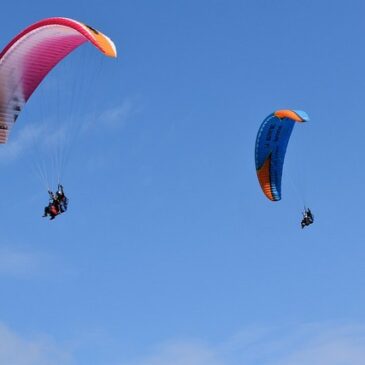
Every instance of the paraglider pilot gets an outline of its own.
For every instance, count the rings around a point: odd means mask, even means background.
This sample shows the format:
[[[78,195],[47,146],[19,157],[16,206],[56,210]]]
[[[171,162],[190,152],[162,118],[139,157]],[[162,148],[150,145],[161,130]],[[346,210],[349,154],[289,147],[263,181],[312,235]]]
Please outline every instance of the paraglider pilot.
[[[58,202],[60,206],[60,213],[64,213],[67,209],[68,202],[68,198],[66,197],[64,193],[63,186],[60,184],[58,184],[58,189],[56,193],[55,192],[55,197]]]
[[[312,213],[310,209],[306,207],[303,213],[303,218],[301,222],[301,226],[302,230],[305,226],[308,226],[314,222],[314,218]]]
[[[58,215],[65,212],[67,210],[68,202],[68,198],[65,196],[64,192],[63,187],[60,183],[56,192],[57,193],[53,193],[53,192],[49,190],[48,192],[49,196],[49,204],[44,209],[44,213],[43,217],[45,217],[50,216],[50,220],[52,220]]]

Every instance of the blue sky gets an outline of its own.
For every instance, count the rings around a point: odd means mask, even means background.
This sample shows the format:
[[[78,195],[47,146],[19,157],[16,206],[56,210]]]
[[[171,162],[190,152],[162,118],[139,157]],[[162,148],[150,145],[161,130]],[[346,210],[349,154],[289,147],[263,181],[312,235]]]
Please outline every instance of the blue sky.
[[[0,363],[19,365],[77,364],[130,365],[211,365],[362,364],[365,354],[364,276],[363,187],[364,177],[362,151],[365,128],[362,116],[365,97],[363,2],[309,1],[218,1],[146,1],[65,1],[59,2],[39,1],[2,4],[0,41],[4,47],[19,31],[37,20],[52,16],[65,16],[86,22],[113,38],[119,51],[117,60],[103,59],[93,49],[85,47],[59,67],[33,96],[19,118],[7,145],[0,146],[3,194],[0,203],[1,230],[0,249]],[[296,126],[289,144],[283,178],[283,200],[277,203],[268,202],[258,186],[254,164],[254,141],[261,121],[272,112],[284,108],[306,110],[312,122]],[[43,206],[47,203],[47,193],[31,168],[35,158],[50,158],[52,147],[43,144],[76,122],[77,132],[63,181],[71,209],[52,223],[41,218]],[[312,208],[317,222],[306,230],[299,229],[304,200]],[[71,98],[63,87],[82,73],[86,84]],[[77,121],[70,120],[66,98],[77,99]],[[88,76],[101,63],[91,82]],[[81,64],[90,59],[87,71]]]

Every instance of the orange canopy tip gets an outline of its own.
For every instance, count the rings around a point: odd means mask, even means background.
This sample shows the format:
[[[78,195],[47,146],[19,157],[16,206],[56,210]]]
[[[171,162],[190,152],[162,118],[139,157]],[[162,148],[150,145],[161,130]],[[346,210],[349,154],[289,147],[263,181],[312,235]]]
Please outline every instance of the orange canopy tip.
[[[291,110],[279,110],[274,113],[275,115],[276,116],[281,119],[286,118],[292,119],[293,120],[297,122],[304,122],[308,120],[308,118],[304,118],[295,111]]]

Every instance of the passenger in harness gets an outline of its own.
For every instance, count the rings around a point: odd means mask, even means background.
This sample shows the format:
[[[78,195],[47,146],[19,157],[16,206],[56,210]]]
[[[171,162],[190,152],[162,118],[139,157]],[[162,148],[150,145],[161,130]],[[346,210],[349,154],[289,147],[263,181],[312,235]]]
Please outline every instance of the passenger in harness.
[[[48,192],[49,196],[49,203],[44,209],[44,213],[43,217],[45,217],[49,216],[51,221],[52,220],[58,215],[65,212],[67,209],[68,203],[68,199],[65,195],[64,192],[63,187],[60,183],[56,192],[57,193],[53,193],[53,192],[49,190]]]

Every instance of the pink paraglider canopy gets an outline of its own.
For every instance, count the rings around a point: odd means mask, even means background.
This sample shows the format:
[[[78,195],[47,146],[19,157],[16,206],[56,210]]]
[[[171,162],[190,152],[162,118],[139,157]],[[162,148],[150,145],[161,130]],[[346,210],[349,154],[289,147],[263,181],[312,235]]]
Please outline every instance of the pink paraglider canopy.
[[[14,38],[4,49],[0,55],[0,143],[6,143],[10,130],[28,99],[37,87],[52,68],[72,51],[87,41],[91,43],[107,56],[116,57],[117,53],[114,43],[106,36],[93,28],[82,23],[68,18],[48,18],[31,25]]]

